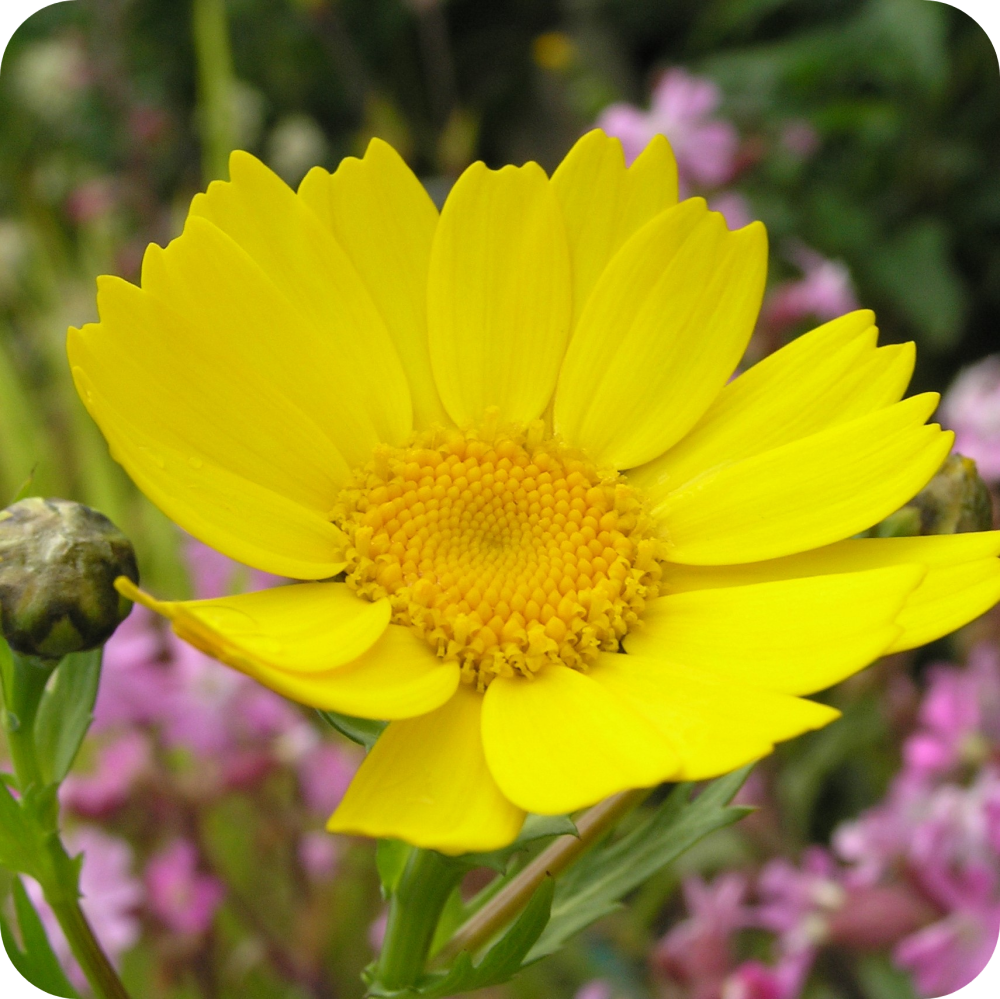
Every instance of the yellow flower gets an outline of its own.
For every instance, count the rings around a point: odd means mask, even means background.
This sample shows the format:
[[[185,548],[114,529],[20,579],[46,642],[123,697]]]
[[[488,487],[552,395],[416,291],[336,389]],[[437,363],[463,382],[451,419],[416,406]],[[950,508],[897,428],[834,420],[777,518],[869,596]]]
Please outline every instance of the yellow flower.
[[[838,713],[801,696],[833,685],[885,653],[925,643],[968,621],[1000,598],[1000,534],[846,541],[898,508],[925,484],[946,457],[953,436],[926,422],[938,399],[931,393],[900,401],[912,371],[913,344],[877,347],[872,313],[856,312],[808,333],[730,382],[754,325],[765,281],[766,239],[759,222],[734,233],[697,198],[676,205],[676,170],[667,141],[657,138],[627,170],[618,142],[593,131],[579,141],[550,180],[535,163],[494,172],[477,162],[458,179],[440,215],[398,154],[378,139],[332,174],[313,169],[296,194],[248,153],[233,154],[230,180],[195,198],[182,236],[145,254],[140,288],[110,276],[99,279],[100,323],[70,331],[69,354],[79,392],[118,460],[150,499],[196,538],[252,566],[307,582],[225,599],[168,603],[133,594],[170,618],[181,637],[291,699],[351,715],[391,720],[329,824],[335,831],[394,837],[447,852],[493,849],[515,838],[526,812],[567,813],[623,789],[713,776],[768,754],[775,743],[830,722]]]

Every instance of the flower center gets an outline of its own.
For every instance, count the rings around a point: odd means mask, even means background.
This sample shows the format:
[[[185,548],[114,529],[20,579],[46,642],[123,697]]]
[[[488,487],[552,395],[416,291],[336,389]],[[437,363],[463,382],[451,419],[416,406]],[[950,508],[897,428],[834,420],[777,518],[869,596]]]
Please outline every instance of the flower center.
[[[464,680],[483,690],[494,676],[531,675],[549,663],[585,669],[601,650],[614,651],[658,591],[660,543],[636,493],[616,472],[600,471],[581,453],[545,435],[540,421],[525,428],[498,433],[431,430],[403,448],[382,446],[342,492],[331,519],[349,536],[347,583],[363,598],[391,600],[395,623],[410,626],[445,659],[459,662]]]

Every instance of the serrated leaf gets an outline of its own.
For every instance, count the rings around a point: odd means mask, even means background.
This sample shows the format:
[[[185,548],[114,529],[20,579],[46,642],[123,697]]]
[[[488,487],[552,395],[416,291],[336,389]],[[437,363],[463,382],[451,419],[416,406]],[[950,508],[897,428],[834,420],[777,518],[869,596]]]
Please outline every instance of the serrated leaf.
[[[370,750],[388,723],[383,721],[358,718],[331,711],[320,710],[319,714],[325,721],[343,735],[352,741],[364,747],[366,751]]]
[[[513,977],[522,966],[525,956],[538,939],[548,922],[555,886],[553,879],[547,877],[538,887],[525,908],[511,926],[487,952],[478,965],[474,965],[469,953],[463,951],[456,959],[451,969],[442,976],[438,975],[407,994],[427,999],[440,999],[503,983]]]
[[[531,963],[557,950],[568,940],[587,926],[618,908],[624,897],[710,832],[733,823],[752,809],[727,806],[744,781],[751,767],[744,767],[709,784],[694,800],[690,800],[691,785],[679,785],[662,805],[624,837],[607,845],[597,847],[582,857],[558,882],[549,922],[543,934],[527,956],[526,963]]]
[[[4,783],[0,781],[0,865],[16,872],[37,875],[40,860],[33,846],[37,840],[34,829],[29,822],[27,817]]]
[[[414,847],[402,841],[393,839],[381,839],[377,841],[376,852],[376,865],[381,883],[383,898],[387,899],[395,892],[406,865],[413,851]]]
[[[78,999],[78,994],[66,977],[51,947],[43,925],[28,896],[20,879],[15,877],[13,885],[14,904],[23,950],[18,945],[5,919],[0,914],[0,931],[5,949],[13,965],[28,982],[50,994],[68,999]]]
[[[93,711],[100,681],[102,648],[71,654],[63,658],[49,683],[40,705],[35,725],[35,737],[39,763],[45,780],[54,783],[60,783],[69,771],[93,719]]]

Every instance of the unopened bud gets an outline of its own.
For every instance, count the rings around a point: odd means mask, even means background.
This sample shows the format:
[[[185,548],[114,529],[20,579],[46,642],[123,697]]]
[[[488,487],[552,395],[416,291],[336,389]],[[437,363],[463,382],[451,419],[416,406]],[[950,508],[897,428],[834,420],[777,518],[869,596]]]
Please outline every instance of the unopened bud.
[[[988,488],[978,474],[975,462],[971,459],[958,454],[951,454],[925,488],[906,505],[881,522],[872,532],[879,537],[949,534],[989,530],[992,526],[992,502]]]
[[[133,547],[123,533],[105,516],[81,504],[60,499],[27,498],[0,512],[0,624],[10,647],[23,654],[57,659],[69,653],[96,648],[106,641],[129,612],[132,603],[116,592],[113,581],[123,575],[138,583],[138,571]]]

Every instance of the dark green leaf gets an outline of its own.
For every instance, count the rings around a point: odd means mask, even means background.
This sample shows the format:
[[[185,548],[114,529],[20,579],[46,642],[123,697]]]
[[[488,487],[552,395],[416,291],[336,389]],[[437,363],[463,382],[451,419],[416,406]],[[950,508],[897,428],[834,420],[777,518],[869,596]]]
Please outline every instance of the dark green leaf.
[[[409,844],[393,839],[382,839],[377,841],[376,854],[376,864],[381,883],[383,896],[386,900],[394,893],[410,856],[414,848]]]
[[[5,949],[13,965],[27,981],[50,994],[68,999],[77,999],[78,994],[67,979],[51,947],[42,924],[19,878],[15,878],[13,886],[14,903],[23,950],[19,948],[10,927],[0,915],[0,931]]]
[[[529,963],[556,951],[569,939],[590,924],[618,908],[622,898],[709,833],[732,823],[747,813],[749,809],[727,806],[749,773],[750,767],[745,767],[710,783],[692,802],[690,785],[679,785],[664,803],[623,838],[588,852],[558,882],[550,920],[544,932],[527,957]]]
[[[513,977],[522,966],[525,956],[541,935],[548,921],[556,882],[547,877],[538,888],[521,914],[504,934],[487,952],[478,965],[474,965],[468,952],[462,952],[445,975],[430,976],[410,995],[420,995],[424,999],[439,999],[503,983]]]
[[[387,722],[368,719],[357,718],[331,711],[321,711],[318,712],[324,720],[344,736],[368,750],[372,747],[386,726]]]
[[[46,780],[55,783],[61,782],[70,769],[93,718],[93,710],[100,680],[102,648],[87,652],[73,653],[63,658],[56,670],[41,701],[35,727],[39,763]]]

